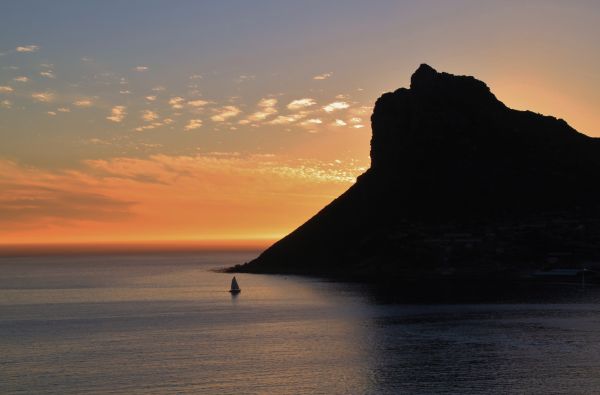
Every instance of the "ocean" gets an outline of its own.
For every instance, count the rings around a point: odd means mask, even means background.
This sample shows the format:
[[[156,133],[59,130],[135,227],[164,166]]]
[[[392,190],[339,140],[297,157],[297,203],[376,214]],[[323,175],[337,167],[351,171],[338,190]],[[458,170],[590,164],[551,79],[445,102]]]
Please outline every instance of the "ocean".
[[[214,270],[252,259],[258,252],[207,252],[123,255],[91,255],[16,257],[0,258],[0,394],[477,394],[492,393],[587,394],[600,393],[600,292],[592,286],[581,290],[576,284],[562,297],[514,300],[491,303],[408,303],[383,297],[365,285],[294,276],[236,274],[242,292],[236,297],[227,292],[232,276]]]

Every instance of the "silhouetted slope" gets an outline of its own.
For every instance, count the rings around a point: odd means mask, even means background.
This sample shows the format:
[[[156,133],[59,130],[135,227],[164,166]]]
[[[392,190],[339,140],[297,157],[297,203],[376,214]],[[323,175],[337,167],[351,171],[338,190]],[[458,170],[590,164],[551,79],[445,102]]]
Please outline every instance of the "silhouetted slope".
[[[386,93],[377,100],[372,117],[371,168],[357,179],[356,184],[295,231],[273,245],[255,260],[235,269],[252,272],[364,275],[400,275],[413,278],[428,276],[469,276],[529,269],[545,265],[549,255],[557,251],[571,257],[571,264],[598,256],[598,203],[600,199],[600,148],[598,140],[579,133],[562,120],[530,112],[509,109],[493,95],[484,83],[471,77],[439,73],[424,63],[412,76],[410,89],[401,88],[392,93]]]

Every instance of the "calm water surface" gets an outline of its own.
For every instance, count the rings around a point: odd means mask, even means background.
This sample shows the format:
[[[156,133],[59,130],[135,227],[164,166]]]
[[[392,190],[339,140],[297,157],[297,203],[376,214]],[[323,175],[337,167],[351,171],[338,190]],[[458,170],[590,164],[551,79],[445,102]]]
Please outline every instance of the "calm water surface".
[[[515,303],[426,305],[387,303],[361,286],[291,276],[237,275],[243,293],[234,298],[227,291],[232,276],[211,270],[250,259],[255,253],[236,253],[0,258],[0,394],[71,394],[92,393],[147,394],[184,393],[230,394],[315,393],[332,394],[463,393],[600,393],[600,299],[596,289],[574,290],[565,297]]]

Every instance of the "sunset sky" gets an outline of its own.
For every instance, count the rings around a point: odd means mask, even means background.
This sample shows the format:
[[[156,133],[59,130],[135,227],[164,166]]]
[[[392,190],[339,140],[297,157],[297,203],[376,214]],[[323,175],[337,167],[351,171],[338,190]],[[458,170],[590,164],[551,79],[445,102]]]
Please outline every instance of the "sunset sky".
[[[356,177],[369,167],[370,116],[374,102],[382,93],[408,85],[411,73],[423,62],[441,71],[472,75],[488,83],[495,95],[508,106],[558,116],[583,133],[600,137],[600,1],[162,1],[71,1],[2,1],[0,9],[0,244],[200,240],[211,241],[273,240],[287,234],[352,185]]]

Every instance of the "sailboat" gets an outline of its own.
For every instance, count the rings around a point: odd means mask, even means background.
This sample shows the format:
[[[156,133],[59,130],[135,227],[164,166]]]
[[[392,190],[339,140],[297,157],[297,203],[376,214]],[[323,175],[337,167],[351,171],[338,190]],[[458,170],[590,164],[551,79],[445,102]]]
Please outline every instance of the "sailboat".
[[[231,282],[231,289],[228,291],[233,294],[237,294],[241,292],[241,289],[240,289],[236,279],[235,276],[234,276]]]

